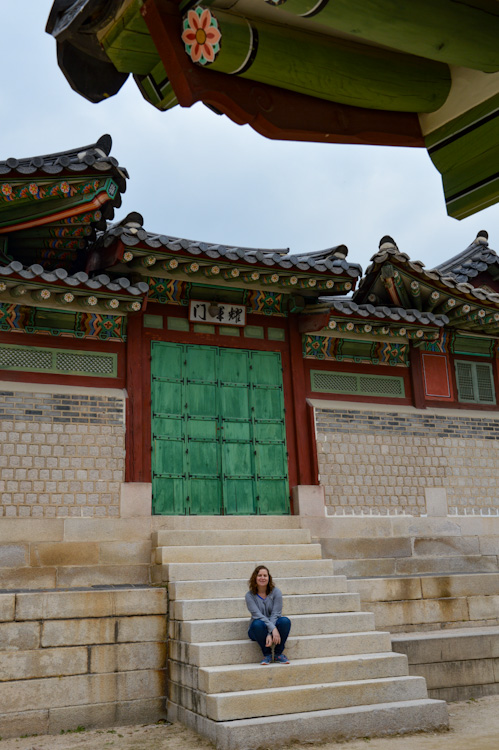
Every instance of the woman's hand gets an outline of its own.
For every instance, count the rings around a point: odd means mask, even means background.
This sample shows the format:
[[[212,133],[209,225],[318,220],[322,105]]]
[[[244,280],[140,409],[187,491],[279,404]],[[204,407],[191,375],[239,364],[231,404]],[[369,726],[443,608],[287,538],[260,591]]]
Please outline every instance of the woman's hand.
[[[277,628],[274,628],[272,632],[273,633],[268,634],[266,638],[266,647],[270,648],[273,644],[275,645],[280,644],[281,640],[280,634]]]

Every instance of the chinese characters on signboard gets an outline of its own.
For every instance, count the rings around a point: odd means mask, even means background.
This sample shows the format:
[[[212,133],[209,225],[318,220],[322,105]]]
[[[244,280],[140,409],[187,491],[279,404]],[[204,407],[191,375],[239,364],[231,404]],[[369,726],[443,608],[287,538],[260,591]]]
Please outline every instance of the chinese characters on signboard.
[[[246,322],[246,310],[244,306],[218,303],[213,303],[195,300],[191,300],[189,307],[189,321],[197,323],[207,323],[219,325],[236,326],[244,326]]]

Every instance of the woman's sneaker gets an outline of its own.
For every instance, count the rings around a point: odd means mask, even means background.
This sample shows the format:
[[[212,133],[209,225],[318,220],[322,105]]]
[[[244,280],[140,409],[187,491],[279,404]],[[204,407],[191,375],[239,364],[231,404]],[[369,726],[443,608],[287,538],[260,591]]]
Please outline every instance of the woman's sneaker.
[[[275,656],[274,662],[284,664],[288,664],[290,663],[288,658],[287,658],[285,654],[282,654]]]
[[[265,655],[260,663],[262,665],[270,665],[272,662],[272,658],[271,654],[267,654],[269,655]]]

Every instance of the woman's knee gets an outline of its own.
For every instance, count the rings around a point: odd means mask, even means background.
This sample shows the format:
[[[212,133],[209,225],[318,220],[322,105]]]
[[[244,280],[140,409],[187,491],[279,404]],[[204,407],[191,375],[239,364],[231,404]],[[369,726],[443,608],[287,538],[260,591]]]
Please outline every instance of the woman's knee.
[[[278,626],[290,628],[291,626],[291,622],[289,618],[283,616],[277,619],[276,626]]]
[[[265,624],[260,620],[254,620],[251,624],[248,631],[248,635],[252,640],[256,640],[267,635],[267,628]]]
[[[285,617],[279,617],[276,623],[276,626],[278,630],[282,637],[287,637],[290,631],[291,627],[291,622],[289,618]]]

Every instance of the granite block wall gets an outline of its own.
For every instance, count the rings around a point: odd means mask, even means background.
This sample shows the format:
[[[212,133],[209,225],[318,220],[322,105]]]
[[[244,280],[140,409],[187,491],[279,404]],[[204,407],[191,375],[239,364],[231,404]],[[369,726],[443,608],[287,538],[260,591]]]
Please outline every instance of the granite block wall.
[[[119,489],[124,476],[125,440],[124,411],[124,398],[118,396],[65,393],[62,387],[60,393],[33,392],[0,390],[0,517],[57,517],[76,516],[119,517]]]
[[[90,728],[157,721],[165,717],[166,673],[166,593],[165,589],[135,588],[115,590],[111,588],[98,591],[0,593],[0,736],[4,738],[35,734],[55,734],[80,727]]]
[[[426,514],[425,488],[441,487],[446,488],[450,513],[463,513],[465,509],[498,511],[499,507],[499,416],[485,411],[475,417],[466,411],[462,415],[424,412],[387,412],[365,409],[337,409],[315,408],[320,482],[325,487],[326,503],[330,513],[340,512],[346,508],[363,509],[377,509],[384,514],[398,509],[412,515]]]

